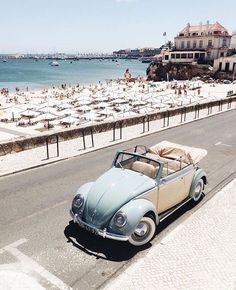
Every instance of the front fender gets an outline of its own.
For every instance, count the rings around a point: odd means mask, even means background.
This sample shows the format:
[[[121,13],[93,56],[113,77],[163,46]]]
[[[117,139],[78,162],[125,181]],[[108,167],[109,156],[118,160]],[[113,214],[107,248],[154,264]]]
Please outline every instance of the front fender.
[[[192,182],[190,189],[189,195],[191,198],[194,192],[194,188],[195,190],[196,185],[200,179],[203,179],[205,186],[208,183],[205,171],[203,169],[199,168],[195,173],[193,177]]]
[[[148,200],[144,199],[134,199],[129,202],[119,209],[119,213],[121,211],[126,214],[127,218],[127,222],[125,226],[121,228],[117,227],[114,223],[114,219],[115,215],[114,215],[109,224],[109,226],[108,231],[116,234],[129,236],[133,233],[141,218],[146,214],[151,211],[155,214],[156,223],[158,224],[159,220],[157,212],[154,204]]]
[[[76,192],[75,196],[79,194],[81,194],[84,198],[85,200],[87,197],[88,193],[90,190],[94,182],[90,182],[88,183],[87,183],[81,186]]]

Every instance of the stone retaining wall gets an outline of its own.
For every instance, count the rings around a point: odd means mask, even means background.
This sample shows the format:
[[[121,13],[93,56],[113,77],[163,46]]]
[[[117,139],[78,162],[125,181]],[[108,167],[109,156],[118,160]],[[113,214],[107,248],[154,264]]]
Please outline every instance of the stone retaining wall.
[[[213,101],[209,103],[205,103],[196,105],[189,105],[185,107],[174,108],[166,111],[161,111],[147,115],[142,115],[119,120],[115,122],[103,122],[90,126],[80,126],[76,128],[72,129],[66,129],[62,131],[57,131],[37,134],[36,136],[26,137],[28,138],[22,137],[9,141],[0,142],[0,156],[11,154],[25,150],[31,149],[45,145],[47,138],[49,143],[55,143],[57,139],[52,137],[58,134],[59,142],[64,141],[75,138],[81,137],[83,133],[86,135],[90,134],[91,130],[92,130],[94,134],[111,130],[116,126],[118,129],[120,125],[123,127],[133,126],[134,125],[143,123],[144,119],[151,121],[162,119],[166,117],[168,112],[169,117],[170,117],[182,114],[184,112],[193,112],[197,109],[201,110],[209,107],[220,106],[232,102],[236,102],[236,96],[232,96],[218,101]]]

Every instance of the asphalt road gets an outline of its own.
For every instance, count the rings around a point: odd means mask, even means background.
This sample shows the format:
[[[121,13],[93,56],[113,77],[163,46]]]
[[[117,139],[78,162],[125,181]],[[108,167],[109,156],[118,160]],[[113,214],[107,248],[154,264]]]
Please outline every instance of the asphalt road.
[[[102,287],[103,284],[136,259],[141,258],[152,244],[156,243],[179,223],[193,213],[208,198],[216,192],[218,187],[232,178],[236,170],[236,135],[235,130],[236,110],[228,112],[154,134],[87,154],[54,164],[6,177],[0,178],[0,249],[20,239],[27,239],[24,243],[18,247],[22,253],[33,260],[74,289],[89,289]],[[206,189],[206,197],[195,207],[190,203],[164,222],[158,228],[159,233],[150,244],[140,249],[135,248],[126,243],[107,240],[93,236],[73,224],[68,213],[74,193],[79,186],[88,181],[94,180],[102,173],[109,168],[116,150],[124,148],[129,148],[137,144],[152,145],[163,140],[167,140],[178,143],[208,149],[208,154],[201,163],[208,176],[209,183]],[[0,255],[0,265],[15,262],[15,258],[6,253]],[[42,281],[43,285],[50,289],[55,289],[52,285]]]

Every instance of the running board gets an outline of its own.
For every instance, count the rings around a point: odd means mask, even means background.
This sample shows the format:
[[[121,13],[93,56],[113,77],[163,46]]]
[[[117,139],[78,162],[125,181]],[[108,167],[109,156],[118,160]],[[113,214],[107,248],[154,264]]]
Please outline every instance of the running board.
[[[184,201],[173,208],[163,213],[159,216],[160,220],[159,221],[161,222],[171,215],[173,213],[179,209],[193,198],[188,198],[184,200]]]

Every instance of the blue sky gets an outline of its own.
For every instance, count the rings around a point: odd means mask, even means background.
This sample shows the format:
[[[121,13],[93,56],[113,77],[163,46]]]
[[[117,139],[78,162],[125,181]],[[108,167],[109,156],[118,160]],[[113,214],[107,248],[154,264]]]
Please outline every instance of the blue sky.
[[[208,19],[211,23],[218,21],[223,25],[231,32],[236,29],[236,20],[235,16],[236,6],[236,0],[231,0],[223,2],[208,0],[200,0],[196,1],[184,0],[161,1],[155,0],[1,0],[0,35],[0,53],[23,53],[68,52],[75,53],[79,52],[83,53],[88,52],[111,52],[116,49],[125,48],[150,47],[158,47],[162,45],[164,41],[163,32],[166,31],[167,35],[167,40],[173,40],[174,36],[189,22],[192,24],[198,24],[201,20],[204,24]]]

